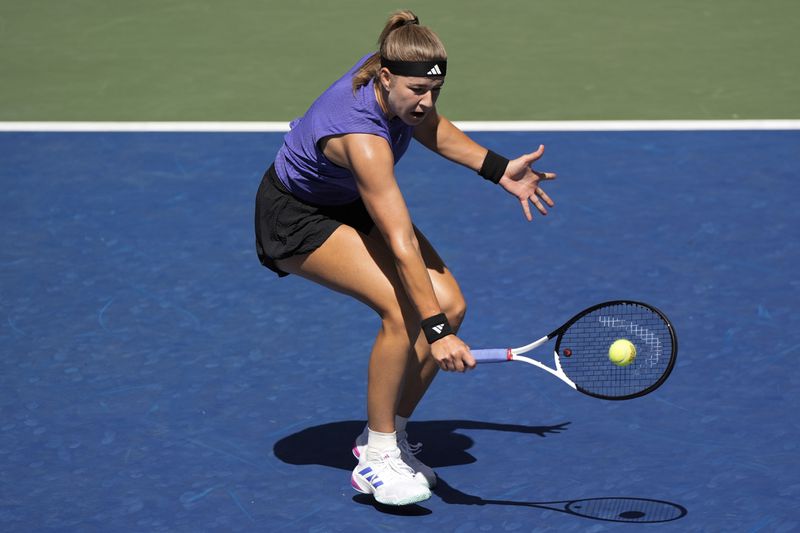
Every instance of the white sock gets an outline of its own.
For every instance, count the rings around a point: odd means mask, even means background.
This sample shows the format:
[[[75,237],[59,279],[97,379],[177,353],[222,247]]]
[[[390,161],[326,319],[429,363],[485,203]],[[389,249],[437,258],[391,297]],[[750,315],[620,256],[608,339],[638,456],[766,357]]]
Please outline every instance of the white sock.
[[[382,433],[368,429],[368,440],[367,447],[369,451],[381,452],[391,450],[397,448],[396,432],[388,433]]]
[[[396,433],[399,433],[405,431],[409,418],[403,417],[395,414],[395,429]],[[361,434],[368,437],[369,431],[369,427],[366,423]]]
[[[407,423],[409,419],[395,414],[395,429],[397,433],[404,432],[406,429]]]

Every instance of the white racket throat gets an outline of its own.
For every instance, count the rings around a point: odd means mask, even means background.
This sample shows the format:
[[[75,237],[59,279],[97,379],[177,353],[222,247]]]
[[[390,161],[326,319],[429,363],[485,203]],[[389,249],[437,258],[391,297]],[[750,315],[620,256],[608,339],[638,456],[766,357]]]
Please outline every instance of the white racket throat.
[[[526,362],[546,371],[560,379],[571,387],[577,390],[577,385],[571,380],[567,376],[562,369],[558,353],[554,350],[554,362],[557,369],[554,369],[537,360],[520,355],[535,349],[550,340],[549,336],[545,336],[529,344],[518,348],[509,349],[508,354],[510,360]]]

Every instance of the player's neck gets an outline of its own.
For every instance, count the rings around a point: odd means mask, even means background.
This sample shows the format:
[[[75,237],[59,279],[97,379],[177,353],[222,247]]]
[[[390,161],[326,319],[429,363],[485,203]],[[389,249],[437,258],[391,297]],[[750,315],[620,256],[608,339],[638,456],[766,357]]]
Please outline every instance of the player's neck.
[[[389,111],[388,106],[386,103],[386,96],[388,96],[383,93],[385,92],[380,83],[374,82],[373,86],[376,98],[377,101],[381,109],[388,120],[391,120],[395,115]]]

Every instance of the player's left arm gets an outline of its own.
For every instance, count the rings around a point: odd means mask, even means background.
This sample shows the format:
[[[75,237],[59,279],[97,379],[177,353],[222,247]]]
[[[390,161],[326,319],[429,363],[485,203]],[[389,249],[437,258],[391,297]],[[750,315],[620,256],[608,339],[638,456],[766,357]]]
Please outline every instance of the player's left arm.
[[[445,117],[432,110],[421,124],[415,127],[414,136],[419,142],[431,150],[452,161],[478,172],[484,164],[488,150],[474,141]],[[554,202],[539,185],[542,180],[550,180],[556,177],[555,173],[535,171],[532,167],[533,163],[542,157],[545,148],[541,144],[536,151],[510,160],[498,184],[520,201],[524,213],[529,222],[533,218],[530,208],[530,201],[542,215],[548,214],[545,205],[554,207]]]

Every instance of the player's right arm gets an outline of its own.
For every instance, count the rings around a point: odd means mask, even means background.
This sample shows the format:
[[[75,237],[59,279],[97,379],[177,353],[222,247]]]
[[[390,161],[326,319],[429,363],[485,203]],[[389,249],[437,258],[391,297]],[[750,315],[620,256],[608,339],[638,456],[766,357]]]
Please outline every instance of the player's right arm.
[[[422,319],[437,315],[442,312],[420,250],[408,209],[394,175],[394,158],[388,142],[380,137],[368,134],[349,134],[329,139],[323,151],[331,161],[350,170],[354,176],[364,204],[394,257],[398,273],[407,295]],[[449,335],[434,342],[431,346],[432,354],[442,369],[463,371],[465,367],[470,368],[475,364],[467,346],[456,335]]]

